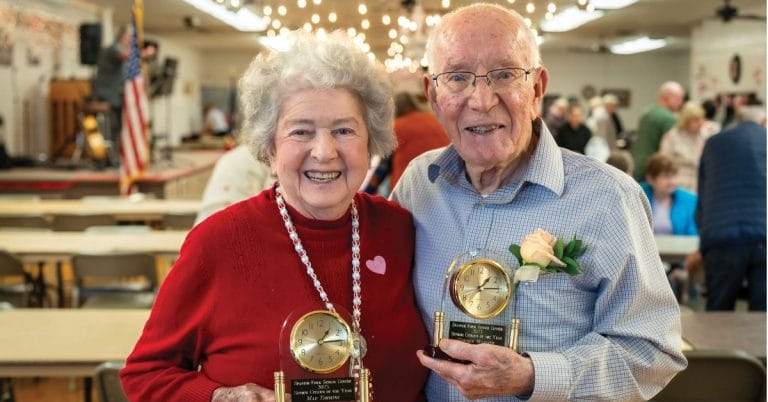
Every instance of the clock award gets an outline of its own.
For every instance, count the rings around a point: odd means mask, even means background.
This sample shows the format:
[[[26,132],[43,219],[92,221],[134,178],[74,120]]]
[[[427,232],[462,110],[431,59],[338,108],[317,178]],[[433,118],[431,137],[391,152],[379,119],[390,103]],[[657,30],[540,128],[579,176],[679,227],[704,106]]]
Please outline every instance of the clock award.
[[[434,313],[432,342],[424,352],[434,358],[453,360],[439,348],[439,342],[444,337],[474,344],[486,343],[518,349],[519,320],[514,313],[515,295],[516,289],[513,284],[516,263],[511,254],[488,249],[473,249],[456,257],[447,269],[444,279],[441,309]]]
[[[316,309],[310,308],[293,312],[285,321],[282,328],[279,342],[280,370],[275,372],[274,378],[275,402],[284,402],[286,393],[290,393],[292,402],[319,401],[339,401],[370,402],[368,370],[362,367],[362,358],[365,352],[364,341],[352,331],[350,326],[351,318],[350,314],[336,306],[334,311],[327,310],[318,305]]]

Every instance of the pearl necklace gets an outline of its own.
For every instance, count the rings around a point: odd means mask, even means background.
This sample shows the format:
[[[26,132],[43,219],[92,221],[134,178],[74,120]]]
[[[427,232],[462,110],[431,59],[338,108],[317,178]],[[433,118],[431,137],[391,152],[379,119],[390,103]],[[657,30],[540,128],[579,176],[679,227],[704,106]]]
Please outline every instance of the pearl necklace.
[[[321,299],[329,311],[336,312],[314,270],[307,254],[297,233],[289,215],[279,186],[276,186],[275,190],[278,209],[290,238],[301,261],[305,265],[307,275],[311,278],[316,289]],[[361,313],[360,246],[359,223],[358,212],[353,199],[351,206],[352,230],[352,278],[353,300],[353,321],[352,329],[355,334],[361,334],[360,323]]]

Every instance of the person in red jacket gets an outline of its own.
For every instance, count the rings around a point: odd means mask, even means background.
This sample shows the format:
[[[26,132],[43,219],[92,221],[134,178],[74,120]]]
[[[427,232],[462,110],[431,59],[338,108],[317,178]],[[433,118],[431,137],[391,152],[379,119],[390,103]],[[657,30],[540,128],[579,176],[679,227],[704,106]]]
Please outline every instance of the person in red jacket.
[[[398,142],[398,146],[391,158],[390,189],[393,189],[410,161],[424,152],[451,144],[443,127],[437,120],[433,113],[421,111],[415,104],[409,93],[399,93],[395,98],[397,117],[394,124],[394,129]]]
[[[422,401],[427,370],[418,363],[415,352],[429,341],[415,304],[410,276],[414,243],[413,222],[408,212],[388,200],[356,192],[365,177],[371,154],[388,155],[396,145],[392,127],[393,106],[391,88],[383,68],[356,48],[344,32],[328,36],[323,42],[300,30],[292,34],[290,50],[265,52],[255,58],[239,83],[245,119],[243,130],[256,159],[268,163],[278,182],[271,188],[213,214],[190,231],[174,267],[162,285],[143,332],[120,375],[126,395],[136,401],[274,401],[274,371],[283,370],[287,392],[292,392],[292,381],[323,373],[327,376],[358,379],[369,369],[369,392],[379,401]]]

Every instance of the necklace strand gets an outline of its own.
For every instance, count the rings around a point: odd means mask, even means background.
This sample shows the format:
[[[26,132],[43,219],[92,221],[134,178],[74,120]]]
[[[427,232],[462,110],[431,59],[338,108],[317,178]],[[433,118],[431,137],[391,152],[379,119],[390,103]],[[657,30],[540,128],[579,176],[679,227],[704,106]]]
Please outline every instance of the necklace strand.
[[[318,278],[289,215],[279,185],[275,190],[278,209],[290,238],[301,261],[305,265],[307,275],[311,278],[319,296],[329,311],[336,312],[336,310],[330,301],[327,294]],[[358,213],[354,200],[351,204],[352,232],[352,278],[353,300],[353,322],[352,328],[355,333],[360,334],[361,302],[360,247],[359,222]]]

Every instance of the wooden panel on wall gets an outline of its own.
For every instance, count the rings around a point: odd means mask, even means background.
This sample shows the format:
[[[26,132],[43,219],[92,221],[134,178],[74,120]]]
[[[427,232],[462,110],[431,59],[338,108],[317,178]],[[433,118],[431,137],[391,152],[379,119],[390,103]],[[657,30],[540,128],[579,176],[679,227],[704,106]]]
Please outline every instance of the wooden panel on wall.
[[[49,96],[50,142],[49,154],[51,159],[63,156],[68,157],[73,154],[76,144],[76,136],[78,129],[78,115],[82,109],[85,99],[91,93],[91,84],[89,80],[53,80],[50,84]]]

